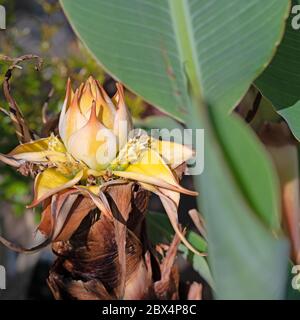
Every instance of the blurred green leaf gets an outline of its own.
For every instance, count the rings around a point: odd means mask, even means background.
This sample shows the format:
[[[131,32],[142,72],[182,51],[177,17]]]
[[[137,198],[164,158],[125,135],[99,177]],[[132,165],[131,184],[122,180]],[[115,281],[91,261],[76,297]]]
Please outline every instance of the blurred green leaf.
[[[9,182],[5,190],[5,195],[10,198],[19,196],[20,195],[22,196],[26,194],[28,188],[26,183],[22,181],[18,180],[19,181]]]
[[[280,230],[281,220],[279,190],[279,182],[266,150],[258,140],[254,132],[247,128],[241,118],[234,114],[229,118],[225,118],[222,114],[215,112],[213,116],[213,123],[217,137],[224,153],[224,156],[231,170],[233,176],[239,185],[242,192],[246,198],[249,206],[253,209],[266,224],[268,228],[276,232]]]
[[[206,136],[205,163],[205,170],[201,176],[196,176],[196,182],[201,191],[199,202],[206,220],[209,249],[208,257],[215,283],[216,297],[223,299],[282,299],[285,293],[287,263],[289,250],[287,242],[279,233],[275,234],[262,223],[253,206],[254,201],[258,201],[255,206],[262,206],[263,201],[268,202],[267,206],[272,210],[265,216],[275,227],[278,223],[278,209],[273,200],[279,197],[276,186],[271,184],[274,174],[271,169],[269,161],[264,156],[264,152],[259,152],[260,147],[256,137],[250,132],[250,128],[244,123],[235,117],[225,117],[212,113],[206,116],[205,111],[194,109],[191,122],[194,127],[199,126],[196,115],[201,119],[205,119]],[[260,193],[254,191],[246,192],[242,180],[247,176],[252,178],[252,183],[260,181],[267,189]],[[235,148],[241,152],[238,158],[235,151],[230,159],[228,156],[228,150],[233,147],[235,141]],[[241,138],[229,140],[230,136]],[[247,149],[254,151],[250,155]],[[242,178],[236,174],[246,175]],[[226,130],[230,130],[230,135],[227,134]],[[253,188],[249,184],[247,188]],[[263,176],[257,177],[258,173]]]
[[[266,69],[256,81],[257,87],[261,90],[262,94],[270,100],[277,110],[280,115],[285,118],[297,139],[300,139],[300,92],[299,88],[300,84],[300,62],[299,58],[300,54],[300,34],[299,30],[294,30],[292,26],[292,20],[295,15],[291,13],[286,25],[286,29],[283,40],[280,45],[274,58]],[[292,0],[292,6],[300,4],[300,0]]]
[[[149,116],[143,119],[137,119],[134,123],[135,127],[138,128],[142,128],[148,130],[150,130],[154,128],[159,129],[169,129],[167,130],[178,129],[183,130],[184,128],[181,124],[169,116],[160,115],[158,116]]]
[[[211,105],[229,110],[235,105],[247,90],[250,84],[259,74],[270,60],[274,52],[274,47],[281,37],[289,7],[289,0],[250,1],[232,0],[221,1],[215,0],[176,0],[155,2],[148,0],[132,0],[124,2],[123,0],[61,0],[65,12],[76,32],[102,65],[112,74],[132,90],[178,119],[184,119],[187,112],[188,94],[186,90],[185,72],[189,73],[193,84],[196,81],[201,84],[202,95]],[[189,61],[188,56],[194,56]]]

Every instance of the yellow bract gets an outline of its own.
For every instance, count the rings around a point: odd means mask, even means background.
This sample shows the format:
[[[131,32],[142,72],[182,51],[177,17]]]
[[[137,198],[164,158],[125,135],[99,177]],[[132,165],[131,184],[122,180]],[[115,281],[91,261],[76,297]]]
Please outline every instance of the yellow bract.
[[[78,172],[74,177],[67,177],[59,172],[56,168],[49,168],[42,172],[43,173],[38,174],[35,180],[34,191],[34,198],[32,203],[27,207],[33,207],[35,206],[47,198],[61,191],[72,187],[79,182],[83,175],[82,171]]]
[[[135,163],[131,164],[123,171],[113,171],[113,174],[117,176],[132,180],[134,180],[152,185],[187,194],[195,195],[195,193],[180,186],[174,176],[174,175],[170,169],[165,163],[161,156],[155,151],[151,149],[146,149],[148,150],[143,151],[139,159]]]
[[[7,155],[10,157],[12,157],[17,160],[23,160],[31,162],[49,162],[49,160],[53,162],[65,162],[66,158],[65,154],[66,150],[62,142],[56,137],[50,135],[50,137],[31,142],[24,144],[18,146]]]

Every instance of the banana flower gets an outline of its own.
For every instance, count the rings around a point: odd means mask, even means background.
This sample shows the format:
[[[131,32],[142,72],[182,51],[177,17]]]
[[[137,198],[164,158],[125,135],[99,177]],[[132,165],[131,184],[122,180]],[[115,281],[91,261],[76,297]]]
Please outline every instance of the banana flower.
[[[143,188],[158,195],[162,202],[173,226],[182,241],[193,251],[198,253],[186,240],[178,227],[177,212],[180,194],[196,195],[197,193],[184,188],[179,184],[175,169],[192,157],[194,152],[188,147],[177,143],[157,140],[145,134],[138,134],[128,139],[129,132],[133,129],[131,116],[124,100],[124,92],[121,83],[116,83],[117,91],[114,97],[110,98],[98,81],[91,77],[74,92],[71,87],[71,80],[67,82],[66,96],[62,108],[59,121],[59,136],[52,134],[48,137],[32,141],[19,145],[7,155],[0,154],[0,160],[7,164],[17,168],[21,173],[31,174],[35,177],[33,202],[27,207],[34,207],[41,203],[48,203],[56,194],[78,192],[92,199],[95,204],[101,211],[109,216],[110,212],[103,190],[109,185],[134,181]],[[44,221],[42,221],[39,229],[43,232]]]

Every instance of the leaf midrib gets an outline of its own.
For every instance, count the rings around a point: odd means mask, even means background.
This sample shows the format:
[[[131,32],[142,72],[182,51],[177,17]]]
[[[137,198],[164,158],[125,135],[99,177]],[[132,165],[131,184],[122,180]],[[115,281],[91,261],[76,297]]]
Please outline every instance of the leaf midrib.
[[[194,98],[198,101],[202,101],[201,78],[200,66],[198,62],[197,50],[195,44],[196,43],[193,35],[192,26],[192,17],[189,10],[188,5],[189,1],[175,0],[169,0],[169,5],[175,33],[178,50],[183,69],[182,72],[184,77],[186,78],[187,92],[189,92],[188,85],[191,85],[192,94]],[[187,78],[185,75],[186,72]]]

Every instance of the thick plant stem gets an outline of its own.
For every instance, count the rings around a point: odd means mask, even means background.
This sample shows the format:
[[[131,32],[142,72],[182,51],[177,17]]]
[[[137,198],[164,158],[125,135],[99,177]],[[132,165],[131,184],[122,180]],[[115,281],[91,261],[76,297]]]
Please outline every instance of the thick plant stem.
[[[145,216],[148,203],[149,194],[134,184],[123,185],[110,187],[106,194],[111,206],[114,217],[113,222],[96,209],[90,212],[73,235],[68,241],[55,242],[52,247],[54,252],[58,257],[51,269],[48,280],[48,284],[53,294],[56,299],[143,299],[177,299],[179,278],[177,269],[174,264],[179,241],[176,236],[173,242],[161,263],[161,265],[147,238]]]

